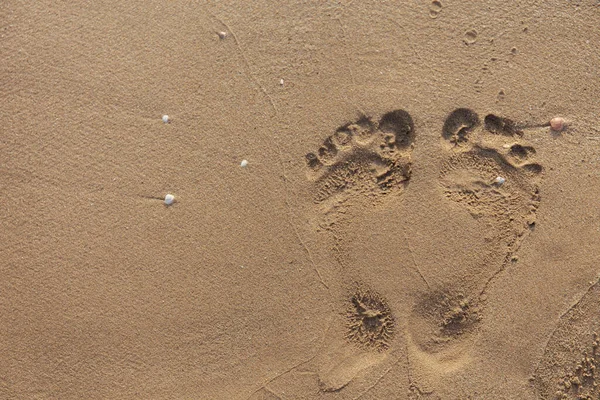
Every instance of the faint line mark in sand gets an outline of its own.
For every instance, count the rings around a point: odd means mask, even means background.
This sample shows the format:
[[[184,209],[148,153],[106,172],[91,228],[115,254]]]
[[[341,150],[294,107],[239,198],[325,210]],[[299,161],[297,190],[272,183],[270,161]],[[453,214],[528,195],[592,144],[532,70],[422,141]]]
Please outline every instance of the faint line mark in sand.
[[[285,197],[284,202],[287,209],[287,213],[288,222],[292,228],[298,241],[306,253],[309,261],[317,275],[321,284],[329,291],[329,287],[325,282],[320,272],[315,263],[310,250],[300,235],[297,228],[292,219],[293,214],[289,200],[289,196],[288,179],[282,151],[278,141],[278,137],[274,137],[273,143],[276,145],[283,179]],[[212,13],[211,16],[218,21],[231,33],[239,53],[248,71],[247,75],[249,78],[264,95],[273,110],[275,118],[279,116],[279,112],[275,103],[267,91],[253,74],[252,69],[239,40],[237,36],[229,25]],[[331,320],[329,320],[327,326],[324,330],[323,339],[318,351],[317,351],[309,358],[296,364],[284,371],[270,378],[265,382],[256,390],[247,397],[249,399],[261,390],[266,390],[280,398],[282,397],[267,386],[280,377],[309,362],[319,355],[320,351],[324,344],[331,325]]]
[[[329,290],[329,286],[324,282],[322,275],[317,267],[310,250],[300,235],[296,226],[293,222],[292,215],[293,214],[291,206],[289,202],[289,189],[287,184],[288,180],[284,162],[282,153],[281,148],[275,139],[275,143],[278,149],[284,184],[284,189],[285,197],[284,201],[287,208],[287,212],[288,222],[292,228],[297,239],[307,254],[309,260],[321,283],[325,288]]]
[[[386,14],[375,12],[372,10],[370,11],[378,18],[387,20],[391,22],[398,27],[399,27],[406,39],[406,42],[414,54],[421,64],[429,69],[434,73],[439,73],[432,66],[425,62],[413,44],[412,40],[405,27],[400,23]],[[344,37],[344,43],[346,43],[345,36],[346,38],[345,31],[339,17],[334,18],[340,23]],[[349,65],[351,76],[352,81],[354,84],[354,79],[351,69]],[[345,51],[347,58],[350,59],[348,53]]]
[[[401,224],[402,228],[402,233],[406,242],[407,248],[411,257],[413,268],[417,273],[426,285],[429,290],[431,290],[431,287],[428,281],[423,274],[418,265],[415,258],[414,253],[411,246],[409,237],[406,232],[406,228],[404,224]]]
[[[302,238],[298,231],[297,227],[294,223],[292,217],[293,214],[289,200],[288,178],[281,148],[276,136],[273,141],[277,147],[279,159],[283,180],[285,197],[284,202],[287,209],[288,222],[292,228],[298,241],[308,256],[308,259],[317,275],[321,284],[329,291],[329,287],[325,282],[313,259],[311,251]],[[242,58],[246,68],[248,70],[247,75],[250,79],[265,96],[272,108],[276,117],[279,115],[278,109],[274,101],[252,72],[251,66],[248,60],[237,36],[230,26],[221,19],[212,14],[213,18],[221,23],[231,33],[239,53]],[[303,361],[274,376],[262,384],[257,390],[250,394],[249,399],[261,390],[264,389],[276,396],[281,398],[281,396],[268,388],[268,385],[280,377],[309,362],[319,355],[321,351],[317,351],[314,355]],[[327,333],[331,325],[331,319],[325,329],[322,343],[320,347],[324,344]]]
[[[545,355],[549,344],[554,335],[560,326],[560,321],[570,312],[581,303],[586,296],[595,286],[599,284],[600,280],[600,276],[598,276],[594,282],[587,288],[571,306],[558,317],[557,322],[553,330],[549,336],[547,340],[542,354]],[[536,372],[539,368],[543,358],[543,355],[538,362],[536,366],[535,370]]]
[[[383,378],[389,374],[392,370],[400,361],[399,357],[394,363],[393,362],[387,370],[370,386],[364,391],[352,400],[357,400],[361,398],[376,387],[377,387]]]
[[[407,378],[409,386],[408,391],[410,396],[416,392],[418,398],[424,395],[429,395],[433,393],[433,391],[424,391],[416,384],[411,372],[412,368],[412,364],[410,358],[410,350],[408,340],[405,340],[404,342],[406,354],[406,358]],[[405,338],[409,338],[408,332],[405,331]]]
[[[525,240],[521,240],[521,241],[517,243],[513,251],[512,251],[506,255],[504,261],[502,265],[493,275],[489,277],[483,286],[479,294],[479,298],[483,298],[492,282],[494,282],[509,266],[513,257],[520,249],[524,241]]]
[[[283,154],[276,136],[273,141],[277,147],[284,185],[285,198],[284,200],[287,210],[288,222],[291,226],[297,239],[304,250],[307,254],[309,261],[317,275],[322,285],[329,290],[329,286],[325,282],[320,272],[315,263],[310,250],[298,232],[297,226],[293,223],[292,216],[293,213],[289,201],[289,195],[288,180],[284,162],[283,161]],[[251,64],[248,60],[236,34],[229,25],[215,15],[211,14],[212,17],[224,26],[233,38],[239,53],[248,71],[247,75],[250,79],[265,96],[272,108],[276,117],[279,115],[278,109],[275,103],[265,88],[260,83],[252,72]]]
[[[342,22],[339,17],[335,17],[335,19],[338,23],[340,27],[342,34],[342,38],[344,45],[343,47],[345,56],[346,56],[349,73],[353,87],[356,87],[356,83],[352,67],[351,60],[350,56],[347,50],[347,37],[346,32],[342,23]]]
[[[356,397],[351,400],[358,400],[363,397],[369,392],[378,386],[381,381],[401,362],[401,358],[397,358],[382,374],[374,383]],[[406,351],[407,373],[407,378],[409,386],[409,390],[411,393],[414,389],[421,393],[416,384],[414,383],[411,372],[411,365],[407,347]]]
[[[279,393],[278,393],[274,390],[266,386],[265,386],[258,390],[263,390],[267,391],[270,394],[274,396],[279,400],[285,400],[285,397]]]
[[[337,16],[333,18],[338,22],[339,26],[340,24],[340,29],[342,33],[343,49],[344,54],[346,58],[346,61],[351,82],[352,86],[351,93],[357,86],[354,73],[352,66],[352,59],[348,50],[348,43],[346,31],[340,17]],[[363,109],[352,102],[351,104],[361,115],[365,116],[366,114]],[[347,7],[350,3],[346,4]],[[347,103],[351,103],[348,100]]]
[[[379,16],[391,22],[395,25],[398,26],[403,33],[406,38],[407,43],[410,48],[414,54],[421,64],[423,66],[429,69],[433,74],[434,77],[440,75],[439,71],[435,70],[430,64],[424,61],[420,54],[415,47],[411,38],[405,26],[404,26],[399,22],[392,18],[387,15],[380,15]]]
[[[273,100],[267,91],[260,83],[252,72],[251,65],[248,60],[237,36],[230,26],[221,19],[215,15],[211,14],[212,17],[224,26],[226,27],[227,31],[231,33],[239,53],[248,71],[247,75],[251,81],[263,94],[266,98],[273,109],[275,115],[278,115],[278,110]]]
[[[246,400],[250,400],[253,396],[261,390],[265,389],[276,395],[272,390],[266,387],[280,377],[285,375],[291,372],[297,368],[303,365],[308,363],[320,355],[325,343],[327,335],[330,329],[333,318],[328,321],[322,340],[317,350],[314,354],[305,360],[298,363],[284,371],[270,378],[265,382],[258,388],[247,397]]]
[[[288,221],[298,241],[306,253],[309,261],[317,275],[321,284],[329,291],[329,287],[325,282],[313,258],[310,250],[299,233],[297,227],[292,218],[293,212],[289,200],[288,178],[281,148],[276,136],[273,141],[277,148],[279,161],[283,179],[285,197],[284,202],[287,209],[287,215]],[[215,20],[219,21],[231,33],[239,53],[248,71],[247,75],[256,86],[264,95],[273,109],[275,117],[279,116],[278,108],[266,89],[259,82],[252,72],[251,66],[248,60],[237,36],[230,26],[221,19],[211,14]],[[283,398],[268,387],[268,385],[280,377],[309,362],[319,355],[321,351],[317,351],[314,355],[305,360],[272,377],[261,385],[257,390],[250,394],[249,399],[261,390],[266,390],[278,397]],[[320,347],[322,347],[331,324],[331,319],[328,323],[323,336],[323,341]]]
[[[414,393],[419,397],[423,395],[428,395],[433,393],[433,391],[424,391],[416,384],[411,372],[412,368],[411,366],[412,364],[410,360],[410,351],[409,347],[408,342],[405,341],[405,349],[406,353],[405,358],[406,364],[408,388],[409,392],[409,396]],[[381,381],[401,362],[402,358],[398,357],[382,374],[375,382],[364,391],[352,400],[358,400],[364,396],[369,392],[378,386]]]

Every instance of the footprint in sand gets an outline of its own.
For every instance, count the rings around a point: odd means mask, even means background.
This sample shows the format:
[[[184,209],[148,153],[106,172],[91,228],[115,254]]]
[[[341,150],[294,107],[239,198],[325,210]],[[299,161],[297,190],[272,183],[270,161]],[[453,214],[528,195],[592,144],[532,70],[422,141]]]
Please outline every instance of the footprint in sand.
[[[306,154],[307,174],[313,196],[312,200],[320,209],[318,215],[320,227],[325,222],[327,234],[334,237],[345,214],[340,209],[368,209],[393,194],[401,194],[407,186],[411,176],[411,156],[415,135],[413,120],[405,110],[396,110],[384,114],[377,121],[366,117],[339,127],[323,141],[317,151]],[[338,312],[326,333],[325,342],[314,357],[269,382],[256,392],[249,399],[271,398],[279,392],[305,399],[317,399],[324,395],[333,398],[355,398],[372,389],[399,359],[394,354],[393,344],[398,330],[394,313],[387,299],[360,279],[350,276],[344,280],[348,285],[338,290],[333,301]],[[339,240],[345,240],[342,233]],[[327,216],[331,217],[327,225]]]
[[[598,371],[600,364],[600,317],[600,283],[595,283],[581,299],[564,314],[560,318],[556,327],[547,344],[542,358],[535,373],[534,384],[541,398],[545,400],[576,399],[600,399],[600,378]]]
[[[442,130],[442,146],[446,154],[439,176],[441,190],[447,200],[465,207],[476,223],[474,232],[478,232],[485,240],[485,249],[480,250],[482,257],[476,260],[465,257],[453,269],[450,277],[439,277],[437,286],[416,301],[409,318],[409,340],[429,363],[440,362],[447,368],[451,362],[460,364],[477,331],[482,315],[483,300],[488,285],[511,262],[523,239],[535,226],[535,214],[540,201],[538,183],[543,167],[532,161],[536,149],[523,143],[523,131],[511,120],[490,114],[481,122],[479,116],[472,110],[461,108],[449,113]],[[468,238],[456,236],[455,249],[468,248]],[[459,228],[447,226],[448,230]]]
[[[400,195],[407,188],[411,175],[411,158],[415,137],[413,120],[409,113],[402,109],[384,113],[377,122],[366,117],[340,127],[324,140],[318,151],[306,155],[308,178],[313,186],[313,201],[322,207],[322,215],[333,213],[331,220],[336,222],[334,229],[328,229],[335,237],[340,220],[344,218],[344,213],[339,210],[343,207],[368,209],[392,194]],[[325,353],[319,359],[316,366],[320,391],[330,393],[340,393],[344,390],[343,396],[354,396],[371,387],[399,358],[390,351],[398,328],[388,300],[358,277],[350,276],[343,280],[352,282],[342,292],[337,306],[344,318],[337,319],[343,326],[331,330],[339,337],[329,340]],[[347,387],[352,382],[352,388]]]
[[[359,194],[377,197],[391,192],[403,190],[410,178],[411,172],[411,164],[410,155],[414,139],[414,125],[411,117],[405,110],[396,110],[383,115],[378,123],[374,123],[371,119],[364,117],[357,121],[338,128],[334,134],[326,138],[317,153],[308,153],[305,158],[310,169],[309,178],[315,184],[314,197],[315,203],[321,203],[337,196]]]

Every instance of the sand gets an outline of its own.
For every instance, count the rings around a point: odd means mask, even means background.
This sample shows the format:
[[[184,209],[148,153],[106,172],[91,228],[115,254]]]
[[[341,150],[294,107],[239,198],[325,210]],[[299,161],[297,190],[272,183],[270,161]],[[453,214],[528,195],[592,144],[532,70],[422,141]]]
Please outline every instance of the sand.
[[[215,3],[171,1],[20,2],[9,0],[0,4],[2,65],[1,114],[0,399],[598,399],[600,273],[600,4],[596,0],[493,2],[450,1],[222,2]],[[568,121],[564,131],[552,131],[548,123],[556,116]],[[176,197],[169,207],[163,201],[168,193]]]

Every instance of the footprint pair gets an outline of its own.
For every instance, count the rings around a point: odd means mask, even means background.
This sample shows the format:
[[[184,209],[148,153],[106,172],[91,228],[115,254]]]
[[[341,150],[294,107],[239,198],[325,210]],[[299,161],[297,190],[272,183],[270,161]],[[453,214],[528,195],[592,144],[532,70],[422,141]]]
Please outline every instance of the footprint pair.
[[[476,222],[473,237],[450,233],[447,242],[451,242],[447,252],[474,246],[475,240],[482,241],[476,257],[456,257],[447,269],[433,265],[428,270],[436,274],[436,284],[428,287],[424,294],[416,299],[409,318],[415,344],[425,353],[435,353],[446,350],[451,343],[473,335],[480,321],[482,297],[491,281],[510,263],[523,238],[535,226],[535,214],[540,202],[538,180],[543,168],[533,160],[537,151],[523,141],[525,127],[507,118],[489,114],[482,119],[472,109],[459,108],[448,114],[440,128],[441,151],[444,155],[439,166],[438,182],[441,197],[466,209]],[[402,109],[384,113],[378,121],[365,117],[339,127],[317,150],[306,155],[308,176],[312,183],[315,203],[338,205],[351,198],[366,197],[370,199],[404,193],[412,176],[412,154],[416,137],[414,122],[410,114]],[[394,312],[377,291],[358,291],[348,297],[348,339],[361,347],[379,351],[389,348],[395,331]],[[345,236],[338,225],[333,234],[343,241]],[[449,223],[442,231],[452,232],[460,227]],[[432,224],[438,227],[446,222],[437,218]],[[369,203],[361,202],[361,211],[368,210]],[[423,215],[420,221],[424,223],[431,216]],[[360,285],[362,279],[349,276]],[[430,238],[439,244],[442,238]]]
[[[325,392],[333,398],[358,398],[368,392],[375,398],[391,398],[386,393],[375,394],[379,381],[389,379],[381,388],[399,394],[408,389],[409,396],[420,397],[423,387],[433,390],[440,377],[463,366],[481,324],[486,289],[491,281],[509,264],[521,241],[534,225],[539,199],[538,179],[543,167],[532,161],[537,151],[523,141],[523,128],[509,119],[490,114],[482,119],[471,109],[459,108],[450,113],[439,126],[441,162],[427,163],[423,168],[435,168],[433,181],[419,183],[420,189],[431,183],[426,196],[408,196],[413,153],[417,134],[411,114],[403,110],[388,111],[377,120],[365,117],[339,127],[325,139],[317,150],[305,156],[314,201],[319,207],[319,222],[314,227],[320,252],[338,261],[333,272],[339,285],[329,287],[336,309],[324,337],[323,348],[305,362],[289,370],[261,387],[254,398],[284,398],[276,393],[297,393],[299,398],[318,398]],[[403,202],[404,207],[387,207],[394,203]],[[383,231],[380,223],[387,224]]]

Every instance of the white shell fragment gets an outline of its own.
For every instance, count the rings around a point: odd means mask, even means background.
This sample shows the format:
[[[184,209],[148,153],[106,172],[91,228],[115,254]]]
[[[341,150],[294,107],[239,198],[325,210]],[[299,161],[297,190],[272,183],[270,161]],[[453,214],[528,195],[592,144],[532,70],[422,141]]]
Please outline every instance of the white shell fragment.
[[[167,205],[172,205],[175,199],[174,195],[170,194],[167,194],[165,197],[164,202]]]
[[[167,115],[163,115],[162,118],[162,120],[165,124],[170,122],[169,116]]]
[[[498,176],[498,177],[495,178],[493,182],[495,184],[498,186],[500,186],[505,183],[506,179],[503,177]]]
[[[244,160],[241,161],[240,166],[244,168],[248,166],[248,161],[244,159]]]
[[[284,86],[284,80],[282,77],[279,82],[280,86]]]
[[[217,34],[221,40],[225,39],[227,36],[227,32],[222,31],[218,31],[220,32],[217,32]]]

